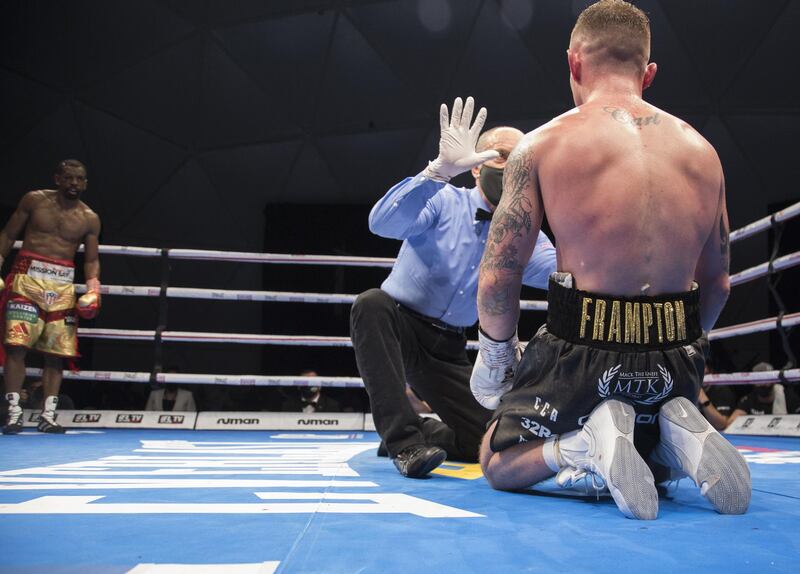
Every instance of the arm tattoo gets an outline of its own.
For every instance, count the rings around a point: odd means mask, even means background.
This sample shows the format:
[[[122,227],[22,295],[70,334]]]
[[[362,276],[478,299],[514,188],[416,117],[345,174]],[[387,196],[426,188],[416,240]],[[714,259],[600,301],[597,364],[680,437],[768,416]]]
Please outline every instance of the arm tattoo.
[[[512,153],[505,169],[508,184],[505,188],[503,199],[497,209],[493,218],[489,243],[486,250],[491,253],[497,251],[499,255],[503,255],[508,258],[516,259],[518,250],[513,244],[514,240],[522,237],[530,232],[532,225],[531,213],[533,208],[530,199],[524,193],[531,180],[530,168],[527,164],[528,160],[522,152]],[[506,264],[499,266],[507,269],[511,261],[508,259]],[[517,261],[517,268],[522,268],[522,262]]]
[[[719,228],[720,238],[720,252],[722,265],[726,273],[729,272],[730,254],[729,233],[724,220],[724,215],[721,215]]]
[[[478,303],[481,310],[492,316],[497,316],[502,315],[511,310],[511,306],[509,302],[509,294],[507,288],[499,288],[497,289],[492,289],[490,293],[485,296],[479,297]]]
[[[516,150],[511,154],[505,168],[503,197],[493,217],[486,248],[481,263],[481,272],[493,274],[495,287],[480,300],[481,309],[491,315],[502,315],[510,310],[510,283],[517,277],[522,276],[526,261],[521,261],[519,249],[515,242],[519,239],[524,239],[529,235],[532,225],[531,213],[533,209],[530,199],[523,192],[530,184],[531,173],[529,166],[529,159],[523,151]]]

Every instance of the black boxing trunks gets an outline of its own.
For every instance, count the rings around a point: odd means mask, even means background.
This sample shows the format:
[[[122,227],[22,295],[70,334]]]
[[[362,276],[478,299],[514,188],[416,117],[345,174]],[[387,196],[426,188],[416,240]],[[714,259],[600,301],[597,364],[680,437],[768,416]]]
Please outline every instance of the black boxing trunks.
[[[654,296],[623,297],[595,294],[564,286],[555,280],[555,276],[565,277],[571,285],[571,275],[560,273],[551,276],[548,295],[548,319],[527,346],[517,371],[512,388],[502,399],[492,418],[497,424],[491,438],[491,447],[496,453],[516,444],[567,432],[580,428],[594,407],[607,398],[613,397],[632,403],[636,412],[635,443],[640,453],[646,456],[659,440],[658,411],[661,404],[675,396],[683,396],[695,403],[703,376],[707,341],[702,335],[699,318],[699,293],[697,289],[682,293]]]

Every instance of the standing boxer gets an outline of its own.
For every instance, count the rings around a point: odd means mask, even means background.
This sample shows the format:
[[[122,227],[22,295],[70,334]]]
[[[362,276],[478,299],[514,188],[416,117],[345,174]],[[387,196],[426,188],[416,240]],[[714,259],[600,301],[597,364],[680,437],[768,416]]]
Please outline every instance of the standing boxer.
[[[38,430],[47,433],[64,433],[65,429],[54,420],[57,398],[62,379],[62,358],[77,358],[77,316],[89,319],[96,316],[100,307],[98,240],[101,219],[80,198],[87,186],[86,168],[80,161],[70,159],[59,162],[55,174],[56,190],[36,190],[25,194],[0,235],[0,265],[10,251],[16,238],[24,231],[23,245],[15,259],[2,296],[4,319],[3,340],[5,353],[4,374],[6,397],[9,405],[7,422],[3,429],[3,434],[17,434],[23,429],[22,409],[19,404],[19,393],[25,378],[25,360],[28,349],[33,349],[44,354],[43,384],[44,396]],[[82,242],[85,247],[84,271],[87,292],[76,301],[74,286],[74,255]]]

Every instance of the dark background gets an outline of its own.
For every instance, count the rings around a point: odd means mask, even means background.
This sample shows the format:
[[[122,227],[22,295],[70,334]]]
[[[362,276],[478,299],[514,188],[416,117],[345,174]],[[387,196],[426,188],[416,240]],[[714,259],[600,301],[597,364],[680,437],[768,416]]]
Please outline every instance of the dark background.
[[[4,2],[0,28],[0,164],[3,176],[0,200],[4,221],[27,190],[52,186],[53,165],[70,156],[87,163],[90,183],[84,198],[103,218],[103,244],[393,257],[400,243],[371,236],[365,223],[370,206],[394,183],[421,170],[436,154],[438,105],[469,94],[490,111],[487,126],[510,124],[527,132],[571,107],[565,51],[576,15],[589,3],[581,0],[404,0],[400,1],[202,0],[14,0]],[[650,14],[653,38],[652,59],[660,65],[655,83],[645,97],[688,121],[717,147],[726,173],[731,226],[735,229],[800,199],[797,142],[800,131],[796,40],[800,17],[800,2],[788,0],[644,0],[635,3]],[[253,333],[347,335],[347,305],[169,301],[169,329]],[[176,286],[353,293],[378,285],[387,273],[381,270],[176,261],[169,280]],[[165,361],[185,372],[291,374],[313,367],[322,375],[357,375],[351,349],[173,344],[165,348]],[[82,341],[83,368],[149,371],[153,365],[152,344]],[[786,360],[774,333],[734,338],[714,347],[719,370],[745,370],[761,359],[781,366]],[[154,300],[107,297],[102,316],[89,327],[154,329],[158,306]],[[735,288],[719,325],[743,322],[776,313],[763,279]],[[159,261],[107,255],[102,259],[104,284],[158,285]],[[768,259],[773,234],[763,233],[733,246],[732,273]],[[784,273],[779,283],[790,311],[797,311],[800,286],[797,269]],[[787,225],[781,253],[798,250],[798,223]],[[96,386],[70,384],[84,403],[96,402]],[[526,313],[520,328],[525,337],[544,319],[541,313]],[[242,401],[258,401],[260,390],[236,389]],[[128,400],[142,400],[144,390],[132,389]],[[524,298],[542,298],[531,290]]]

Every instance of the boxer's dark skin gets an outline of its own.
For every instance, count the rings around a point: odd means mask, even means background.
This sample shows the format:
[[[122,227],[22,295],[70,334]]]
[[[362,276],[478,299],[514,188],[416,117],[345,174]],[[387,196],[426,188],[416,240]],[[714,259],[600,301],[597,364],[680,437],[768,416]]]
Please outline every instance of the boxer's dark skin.
[[[5,227],[0,233],[0,262],[7,256],[18,236],[24,232],[22,249],[52,258],[72,261],[81,242],[85,247],[84,270],[86,279],[99,279],[100,269],[98,247],[98,239],[100,231],[100,218],[79,198],[88,186],[85,167],[61,163],[54,177],[57,190],[33,190],[24,195]],[[5,346],[6,357],[4,379],[6,392],[19,392],[25,379],[25,359],[27,348],[15,346]],[[45,354],[43,379],[45,397],[58,394],[62,377],[62,362],[60,358]]]
[[[568,52],[570,82],[576,108],[526,135],[509,157],[505,170],[503,196],[494,216],[480,270],[478,296],[481,329],[496,341],[507,340],[517,328],[522,270],[533,249],[545,211],[555,239],[559,271],[572,273],[576,289],[623,296],[650,295],[688,291],[695,280],[700,286],[701,324],[706,331],[713,326],[729,294],[728,261],[728,224],[723,173],[718,156],[712,146],[688,124],[644,101],[641,95],[654,79],[657,65],[649,62],[649,44],[636,47],[626,59],[620,48],[630,47],[625,38],[594,37],[574,32]],[[541,457],[541,443],[525,443],[494,454],[485,437],[480,457],[486,476],[495,488],[522,488],[553,474]]]

